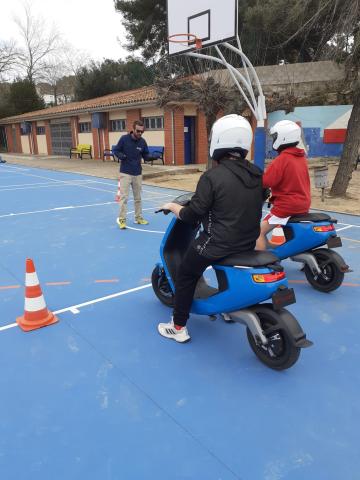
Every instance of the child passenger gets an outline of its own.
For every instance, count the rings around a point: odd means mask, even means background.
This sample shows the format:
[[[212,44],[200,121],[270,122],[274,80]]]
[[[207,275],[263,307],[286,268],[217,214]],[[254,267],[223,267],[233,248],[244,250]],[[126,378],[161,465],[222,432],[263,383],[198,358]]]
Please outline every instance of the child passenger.
[[[298,215],[302,215],[308,213],[311,204],[310,183],[307,160],[303,149],[297,147],[301,139],[301,128],[294,122],[287,120],[277,122],[271,129],[270,133],[273,138],[273,147],[279,154],[266,170],[263,177],[263,188],[271,188],[271,194],[270,202],[273,204],[269,214],[267,214],[261,223],[261,231],[256,243],[256,250],[265,250],[267,247],[267,242],[266,235],[278,225],[285,225],[291,216]]]

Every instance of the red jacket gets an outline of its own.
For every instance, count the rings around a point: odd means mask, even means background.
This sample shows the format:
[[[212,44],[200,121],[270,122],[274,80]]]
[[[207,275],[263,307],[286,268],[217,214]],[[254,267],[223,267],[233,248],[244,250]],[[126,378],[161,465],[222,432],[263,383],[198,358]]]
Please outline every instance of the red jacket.
[[[304,150],[296,147],[291,147],[282,151],[270,165],[266,170],[263,177],[263,186],[271,189],[272,195],[271,200],[272,206],[271,213],[279,217],[286,217],[295,215],[308,213],[311,203],[310,184],[310,180],[307,161]]]

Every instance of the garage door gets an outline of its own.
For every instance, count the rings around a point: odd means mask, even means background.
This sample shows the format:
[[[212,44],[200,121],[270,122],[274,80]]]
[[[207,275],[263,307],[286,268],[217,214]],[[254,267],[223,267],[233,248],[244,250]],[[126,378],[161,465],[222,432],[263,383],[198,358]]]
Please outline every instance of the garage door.
[[[73,146],[72,144],[71,125],[67,122],[62,123],[50,123],[51,137],[52,151],[53,155],[69,155],[70,148]]]

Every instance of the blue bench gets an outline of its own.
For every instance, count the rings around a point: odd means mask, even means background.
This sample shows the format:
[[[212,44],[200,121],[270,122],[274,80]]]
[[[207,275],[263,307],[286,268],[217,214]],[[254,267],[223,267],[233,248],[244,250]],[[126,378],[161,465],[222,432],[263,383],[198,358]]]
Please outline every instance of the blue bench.
[[[112,145],[111,149],[109,148],[105,148],[103,152],[103,161],[107,160],[106,159],[106,157],[112,158],[113,160],[119,162],[119,159],[114,152],[116,145]]]
[[[149,159],[145,160],[144,159],[144,163],[151,163],[151,165],[153,165],[153,161],[160,160],[164,166],[164,146],[148,146],[150,157]]]

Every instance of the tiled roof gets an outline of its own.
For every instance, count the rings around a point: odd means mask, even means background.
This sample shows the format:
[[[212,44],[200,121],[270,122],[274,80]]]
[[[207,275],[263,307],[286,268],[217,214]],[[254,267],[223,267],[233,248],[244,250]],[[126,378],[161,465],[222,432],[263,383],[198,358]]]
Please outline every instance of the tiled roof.
[[[90,111],[96,111],[96,109],[113,108],[119,106],[127,106],[133,104],[138,104],[155,102],[157,99],[156,89],[152,86],[148,86],[137,89],[109,94],[105,96],[78,102],[69,103],[49,108],[0,119],[0,124],[37,119],[41,119],[56,116],[71,114],[75,114]]]

